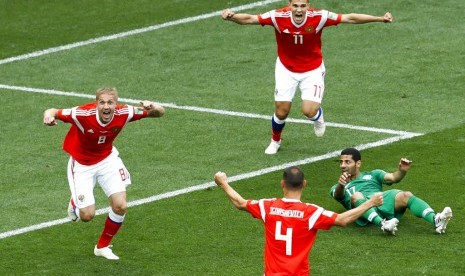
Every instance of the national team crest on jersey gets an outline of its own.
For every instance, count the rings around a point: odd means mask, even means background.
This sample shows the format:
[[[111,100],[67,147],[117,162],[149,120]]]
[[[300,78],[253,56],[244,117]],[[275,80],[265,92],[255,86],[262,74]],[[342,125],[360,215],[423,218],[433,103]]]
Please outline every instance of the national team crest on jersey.
[[[112,132],[115,133],[117,133],[122,129],[118,127],[114,127],[116,128],[112,128]]]
[[[307,33],[311,33],[314,32],[315,29],[313,28],[315,27],[309,26],[305,28],[305,30]]]

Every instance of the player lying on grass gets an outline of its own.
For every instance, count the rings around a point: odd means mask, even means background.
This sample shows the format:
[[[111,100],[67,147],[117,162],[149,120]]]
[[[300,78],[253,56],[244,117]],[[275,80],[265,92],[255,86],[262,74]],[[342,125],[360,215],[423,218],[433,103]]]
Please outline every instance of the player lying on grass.
[[[95,215],[95,200],[93,192],[94,187],[97,181],[108,198],[111,207],[101,235],[94,249],[94,254],[113,260],[120,259],[111,251],[110,242],[116,234],[121,226],[125,217],[127,207],[126,196],[126,186],[131,184],[130,175],[122,161],[117,150],[113,145],[113,141],[127,123],[149,117],[162,117],[165,111],[163,107],[150,101],[141,101],[141,107],[136,107],[129,105],[118,104],[118,94],[116,88],[102,88],[97,91],[95,102],[67,109],[49,109],[44,112],[43,123],[50,126],[56,126],[56,119],[72,124],[64,141],[63,148],[70,156],[68,164],[68,180],[71,193],[71,197],[68,208],[68,216],[73,221],[81,220],[86,222],[92,220]]]
[[[281,185],[284,197],[279,199],[246,200],[229,185],[225,172],[219,172],[215,174],[214,179],[217,185],[222,188],[232,203],[237,209],[249,212],[254,217],[263,221],[265,228],[265,250],[264,254],[265,264],[265,275],[310,275],[309,253],[315,240],[318,230],[328,230],[333,226],[345,226],[354,221],[368,209],[382,204],[383,199],[381,193],[372,197],[356,208],[350,210],[340,214],[334,213],[314,204],[301,202],[300,198],[307,183],[301,169],[295,166],[286,169],[283,174]]]
[[[331,196],[343,205],[347,210],[357,207],[375,194],[381,192],[383,184],[389,185],[400,182],[405,176],[412,165],[412,161],[402,158],[399,163],[399,167],[397,171],[389,173],[379,169],[371,171],[360,172],[362,162],[360,152],[356,149],[352,148],[348,148],[341,151],[339,164],[343,174],[339,178],[338,183],[332,186],[330,190]],[[425,219],[434,227],[436,232],[440,234],[445,233],[447,225],[452,216],[452,211],[450,207],[445,207],[441,213],[435,213],[428,203],[409,192],[396,189],[392,189],[383,192],[384,200],[383,205],[377,207],[371,208],[366,212],[355,222],[361,226],[365,226],[370,222],[381,227],[381,229],[394,235],[397,230],[397,225],[406,210],[409,209],[414,216]]]

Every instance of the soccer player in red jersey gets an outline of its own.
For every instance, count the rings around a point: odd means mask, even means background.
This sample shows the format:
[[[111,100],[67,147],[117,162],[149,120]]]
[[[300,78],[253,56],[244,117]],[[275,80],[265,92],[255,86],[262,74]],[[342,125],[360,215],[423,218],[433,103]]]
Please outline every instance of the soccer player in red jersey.
[[[391,13],[387,12],[384,16],[374,16],[363,14],[338,14],[325,10],[318,10],[311,8],[308,0],[289,0],[289,6],[257,15],[240,13],[236,14],[231,9],[225,9],[222,13],[222,18],[243,25],[253,25],[272,26],[275,30],[275,34],[277,45],[277,57],[275,69],[275,91],[274,95],[275,109],[272,119],[272,135],[271,142],[265,151],[266,154],[276,154],[281,144],[281,134],[291,108],[292,101],[298,87],[301,92],[301,106],[303,114],[313,122],[315,135],[319,137],[324,135],[326,127],[324,120],[321,104],[325,89],[324,80],[326,70],[324,64],[321,47],[321,36],[324,28],[342,23],[360,24],[374,22],[391,23],[393,19]]]
[[[354,221],[370,208],[381,205],[383,201],[381,192],[356,208],[339,214],[326,210],[318,205],[302,202],[301,197],[303,189],[307,184],[302,171],[299,167],[293,166],[285,170],[281,182],[284,197],[279,199],[246,200],[229,185],[225,172],[219,172],[215,174],[214,179],[217,185],[222,188],[232,203],[237,209],[249,212],[253,217],[263,221],[265,229],[265,247],[264,258],[265,270],[264,275],[268,276],[275,275],[310,275],[309,254],[315,240],[318,230],[329,230],[333,225],[340,226],[345,226]]]
[[[141,101],[141,107],[118,104],[118,91],[114,88],[102,88],[97,91],[95,102],[67,109],[47,109],[44,113],[43,120],[44,124],[51,126],[57,125],[56,119],[72,124],[64,140],[63,148],[70,156],[67,173],[71,193],[71,197],[68,208],[68,216],[73,221],[81,220],[85,222],[92,220],[95,215],[95,200],[93,192],[95,184],[99,183],[109,200],[111,207],[102,233],[94,250],[95,256],[102,256],[108,259],[115,260],[120,259],[111,251],[110,242],[121,226],[125,216],[127,207],[126,196],[126,186],[131,184],[130,175],[122,161],[117,150],[113,145],[114,140],[128,122],[132,122],[148,117],[162,117],[165,111],[162,106],[149,101]]]

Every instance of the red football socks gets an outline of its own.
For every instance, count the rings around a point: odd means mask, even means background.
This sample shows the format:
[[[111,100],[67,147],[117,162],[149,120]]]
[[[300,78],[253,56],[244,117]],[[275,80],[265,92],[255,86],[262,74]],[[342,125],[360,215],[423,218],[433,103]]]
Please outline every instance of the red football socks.
[[[110,243],[114,235],[116,235],[122,224],[123,223],[118,223],[114,222],[108,217],[107,217],[103,231],[97,244],[97,248],[103,248],[109,246]]]

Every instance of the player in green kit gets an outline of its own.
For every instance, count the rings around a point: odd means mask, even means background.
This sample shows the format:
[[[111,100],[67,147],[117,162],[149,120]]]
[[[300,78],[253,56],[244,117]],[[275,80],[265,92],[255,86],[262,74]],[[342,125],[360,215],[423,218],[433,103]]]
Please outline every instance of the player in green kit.
[[[411,192],[394,189],[383,191],[383,184],[390,185],[400,182],[406,175],[412,164],[410,160],[403,158],[400,160],[399,167],[395,172],[390,173],[379,169],[371,171],[360,172],[361,164],[361,154],[357,149],[351,148],[347,148],[341,152],[339,162],[342,173],[337,183],[331,187],[330,192],[331,196],[339,202],[347,209],[355,208],[367,200],[377,192],[383,192],[384,202],[381,206],[375,207],[370,209],[360,218],[355,222],[361,226],[365,226],[370,222],[381,227],[383,231],[388,232],[394,235],[397,230],[397,225],[404,213],[406,209],[410,209],[413,215],[424,219],[432,224],[437,233],[444,234],[447,225],[452,216],[452,211],[450,207],[445,207],[441,213],[435,213],[428,203],[412,194]]]

